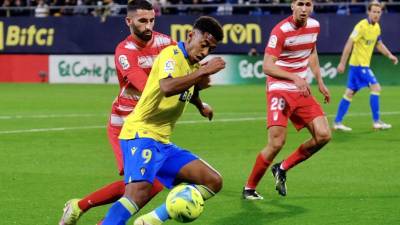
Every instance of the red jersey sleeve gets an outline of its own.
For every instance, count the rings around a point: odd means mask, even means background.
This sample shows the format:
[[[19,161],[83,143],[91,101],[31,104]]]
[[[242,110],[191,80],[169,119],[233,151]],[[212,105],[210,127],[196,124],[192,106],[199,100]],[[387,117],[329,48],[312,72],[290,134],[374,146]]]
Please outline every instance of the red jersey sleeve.
[[[142,92],[144,88],[147,81],[148,75],[138,64],[138,56],[135,51],[130,50],[122,48],[117,48],[115,54],[115,60],[116,68],[120,73],[124,79],[125,79],[135,87],[138,91]]]
[[[275,27],[271,32],[268,43],[265,49],[265,53],[272,55],[276,57],[279,57],[282,51],[285,37],[284,38],[283,32],[278,28],[280,27]]]

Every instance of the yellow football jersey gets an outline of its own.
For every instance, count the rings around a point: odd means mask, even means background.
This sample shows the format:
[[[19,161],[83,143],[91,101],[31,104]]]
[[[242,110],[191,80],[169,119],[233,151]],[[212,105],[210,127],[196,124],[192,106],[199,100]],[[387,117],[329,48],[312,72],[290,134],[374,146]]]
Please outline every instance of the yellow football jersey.
[[[159,80],[169,77],[175,78],[185,76],[191,73],[199,68],[199,64],[190,65],[187,53],[184,47],[184,43],[180,42],[175,46],[170,46],[162,50],[156,59],[154,63],[141,97],[133,112],[127,117],[125,121],[119,137],[121,139],[130,139],[146,137],[151,138],[163,143],[170,143],[169,139],[176,122],[183,112],[186,106],[193,94],[194,86],[182,93],[174,96],[166,97],[161,93]]]
[[[349,64],[353,66],[362,66],[369,67],[371,59],[374,49],[377,40],[380,40],[381,30],[380,25],[377,23],[373,24],[368,21],[368,19],[363,19],[355,26],[353,31],[350,37],[354,43],[350,60]]]

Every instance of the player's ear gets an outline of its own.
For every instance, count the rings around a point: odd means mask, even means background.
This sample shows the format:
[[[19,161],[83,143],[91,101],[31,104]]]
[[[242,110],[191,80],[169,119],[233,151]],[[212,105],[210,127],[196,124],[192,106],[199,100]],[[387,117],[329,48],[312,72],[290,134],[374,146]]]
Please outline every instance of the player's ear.
[[[130,17],[125,17],[125,22],[127,26],[130,26],[132,23],[132,18]]]
[[[188,42],[192,42],[191,41],[194,35],[194,31],[193,30],[188,33],[188,39],[187,37]]]

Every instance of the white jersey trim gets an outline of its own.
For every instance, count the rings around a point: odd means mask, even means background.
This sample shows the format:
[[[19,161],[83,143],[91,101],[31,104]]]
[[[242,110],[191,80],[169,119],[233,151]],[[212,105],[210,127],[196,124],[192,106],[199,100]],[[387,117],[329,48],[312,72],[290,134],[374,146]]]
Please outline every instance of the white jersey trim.
[[[111,114],[110,119],[110,124],[114,126],[123,126],[125,118],[125,117],[113,114]]]
[[[285,33],[288,32],[295,31],[294,27],[292,26],[290,22],[286,22],[280,26],[281,31]]]
[[[311,53],[312,50],[310,49],[305,49],[307,50],[291,51],[283,51],[280,55],[280,57],[286,57],[291,59],[292,58],[303,58],[308,57]]]
[[[309,28],[320,27],[320,25],[318,21],[312,18],[308,18],[306,28]]]
[[[309,33],[311,34],[297,35],[299,36],[286,37],[284,45],[287,46],[294,46],[303,44],[307,44],[316,42],[318,33]]]
[[[307,58],[302,61],[298,62],[291,62],[291,63],[281,60],[276,61],[275,64],[279,66],[291,68],[299,68],[306,67],[308,65],[309,59]]]

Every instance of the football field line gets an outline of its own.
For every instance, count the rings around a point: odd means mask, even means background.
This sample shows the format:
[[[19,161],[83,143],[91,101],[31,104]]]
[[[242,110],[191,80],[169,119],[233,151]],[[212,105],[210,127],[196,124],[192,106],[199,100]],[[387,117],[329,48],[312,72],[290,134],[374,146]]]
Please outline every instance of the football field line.
[[[76,118],[83,117],[81,118],[88,117],[107,117],[110,115],[108,114],[45,114],[41,115],[0,115],[0,120],[4,120],[23,119],[37,119],[66,118],[71,118],[78,117]],[[241,115],[258,114],[262,114],[265,112],[224,112],[222,113],[217,113],[220,115]],[[199,113],[191,112],[189,113],[185,113],[185,115],[196,115]]]
[[[60,131],[79,130],[92,129],[96,129],[105,128],[105,124],[101,126],[87,126],[69,127],[47,128],[38,128],[18,130],[8,130],[0,131],[0,135],[3,134],[7,134],[30,133],[45,132]],[[227,122],[238,122],[253,121],[264,120],[267,118],[264,116],[260,117],[254,117],[234,118],[216,119],[212,121],[212,123]],[[191,124],[210,123],[210,121],[204,119],[202,120],[186,120],[178,121],[177,124]],[[366,116],[370,116],[372,113],[350,113],[345,116],[351,117]],[[396,111],[392,112],[381,112],[381,115],[387,115],[385,116],[396,115],[400,115],[400,111]],[[328,114],[328,117],[334,117],[334,114]],[[231,113],[231,115],[236,115],[235,113]],[[245,113],[237,113],[237,115]],[[247,113],[250,114],[252,113]]]

